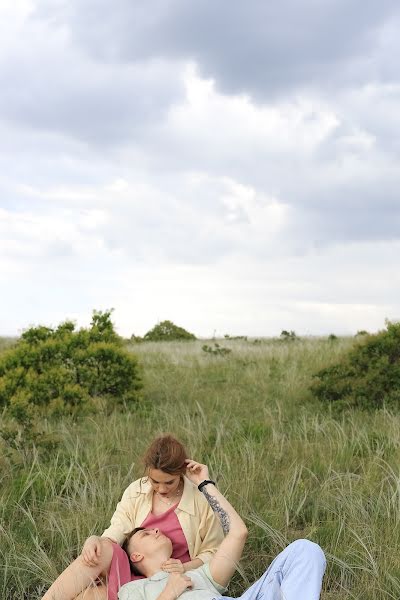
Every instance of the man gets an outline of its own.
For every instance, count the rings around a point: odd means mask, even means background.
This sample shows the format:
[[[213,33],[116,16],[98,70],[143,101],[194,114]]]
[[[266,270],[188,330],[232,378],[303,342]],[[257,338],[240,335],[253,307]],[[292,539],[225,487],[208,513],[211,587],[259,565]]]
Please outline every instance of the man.
[[[221,598],[239,562],[247,536],[247,530],[245,524],[227,500],[209,479],[208,468],[204,465],[188,460],[187,475],[199,488],[220,520],[225,537],[216,553],[209,562],[197,569],[186,572],[165,573],[162,569],[163,563],[170,558],[172,551],[171,541],[157,529],[147,529],[139,528],[133,532],[127,545],[127,549],[131,563],[146,578],[126,584],[120,590],[118,596],[119,600],[187,600],[214,600]],[[242,600],[317,600],[320,596],[322,580],[325,568],[325,557],[319,546],[307,540],[297,540],[278,555],[261,578],[240,596]]]

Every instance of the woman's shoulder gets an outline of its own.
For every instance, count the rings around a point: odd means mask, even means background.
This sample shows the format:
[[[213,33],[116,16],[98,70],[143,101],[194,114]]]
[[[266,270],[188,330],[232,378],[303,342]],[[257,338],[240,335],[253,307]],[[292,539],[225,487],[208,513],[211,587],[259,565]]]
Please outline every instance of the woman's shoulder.
[[[141,494],[147,494],[149,491],[151,486],[146,477],[142,477],[134,481],[127,487],[123,493],[123,497],[128,497],[137,496]]]

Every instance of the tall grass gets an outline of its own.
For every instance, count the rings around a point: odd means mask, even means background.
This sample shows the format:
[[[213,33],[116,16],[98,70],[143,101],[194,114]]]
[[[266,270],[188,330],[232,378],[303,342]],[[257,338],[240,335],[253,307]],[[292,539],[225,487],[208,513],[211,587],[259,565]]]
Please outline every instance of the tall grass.
[[[320,543],[328,558],[323,600],[363,599],[384,600],[400,598],[400,416],[384,411],[373,414],[354,412],[337,419],[313,400],[308,390],[312,373],[333,361],[353,343],[350,339],[334,341],[311,339],[297,342],[264,341],[260,344],[231,340],[221,342],[233,350],[224,358],[203,353],[200,342],[140,344],[131,348],[140,356],[145,385],[141,404],[134,413],[87,418],[76,423],[62,422],[48,427],[57,428],[63,440],[57,452],[47,458],[37,454],[0,458],[2,478],[0,492],[0,597],[6,599],[27,598],[34,600],[78,552],[86,536],[104,530],[124,488],[144,471],[139,459],[150,439],[159,432],[170,431],[186,442],[194,458],[207,462],[219,485],[246,520],[250,534],[243,561],[243,573],[235,576],[231,589],[232,595],[241,593],[246,585],[260,575],[272,558],[287,543],[302,536]]]
[[[17,342],[17,338],[13,337],[0,337],[0,351],[4,350],[11,347],[12,346]]]

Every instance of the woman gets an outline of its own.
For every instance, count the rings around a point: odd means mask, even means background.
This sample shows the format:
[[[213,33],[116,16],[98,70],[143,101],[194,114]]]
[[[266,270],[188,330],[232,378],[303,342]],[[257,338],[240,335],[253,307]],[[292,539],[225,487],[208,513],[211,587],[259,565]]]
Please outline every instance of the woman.
[[[116,600],[119,587],[138,576],[132,574],[127,554],[119,547],[135,527],[157,528],[170,537],[173,543],[172,557],[164,564],[163,569],[167,572],[182,572],[196,568],[209,561],[223,539],[223,532],[218,520],[204,497],[185,476],[188,457],[184,446],[172,436],[166,435],[155,439],[148,449],[144,458],[146,476],[132,483],[125,491],[111,520],[110,527],[105,530],[101,537],[92,536],[87,539],[83,547],[81,555],[63,572],[44,595],[42,600],[71,600],[78,597],[87,600],[97,598]],[[89,585],[101,576],[102,582],[94,588],[86,590]]]

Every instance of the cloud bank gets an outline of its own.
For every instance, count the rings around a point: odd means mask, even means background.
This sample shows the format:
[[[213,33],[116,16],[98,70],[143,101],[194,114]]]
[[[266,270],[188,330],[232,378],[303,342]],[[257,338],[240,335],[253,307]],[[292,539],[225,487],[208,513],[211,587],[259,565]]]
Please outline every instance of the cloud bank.
[[[4,2],[0,10],[0,269],[4,303],[0,334],[14,334],[34,322],[54,323],[68,316],[85,323],[92,309],[114,306],[117,325],[122,334],[143,333],[159,319],[172,318],[200,335],[218,334],[278,335],[283,328],[310,334],[381,329],[385,317],[400,317],[399,284],[396,261],[400,232],[399,108],[400,84],[396,62],[400,11],[396,2],[341,2],[287,1],[273,6],[263,2],[190,4],[182,0],[145,2],[75,0],[54,2],[25,0],[18,3]]]

